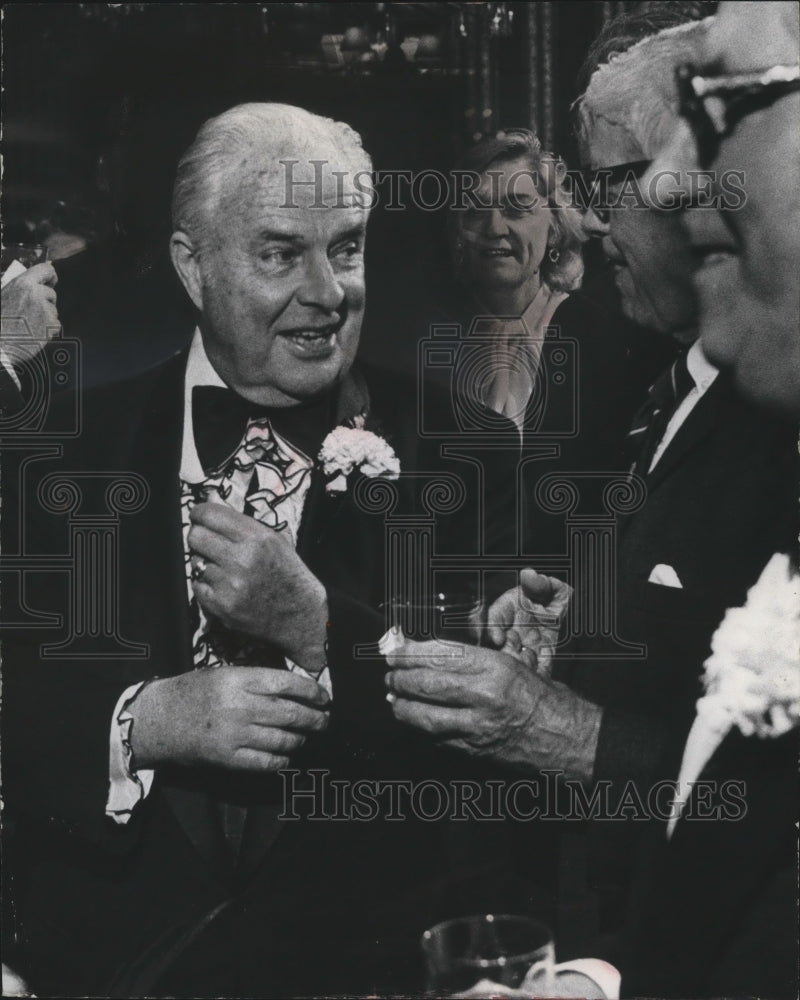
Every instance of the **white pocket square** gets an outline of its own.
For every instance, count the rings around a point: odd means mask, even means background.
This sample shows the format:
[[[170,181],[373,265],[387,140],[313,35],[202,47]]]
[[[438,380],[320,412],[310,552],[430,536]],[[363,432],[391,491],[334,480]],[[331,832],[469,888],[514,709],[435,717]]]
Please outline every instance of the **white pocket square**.
[[[653,569],[649,575],[648,582],[663,586],[682,589],[682,584],[675,570],[671,566],[664,564],[657,564]]]

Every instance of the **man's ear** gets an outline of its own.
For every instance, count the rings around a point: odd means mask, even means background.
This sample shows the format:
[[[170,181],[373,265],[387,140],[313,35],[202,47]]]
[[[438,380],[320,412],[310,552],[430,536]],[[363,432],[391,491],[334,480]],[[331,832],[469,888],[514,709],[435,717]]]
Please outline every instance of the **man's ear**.
[[[173,265],[183,285],[196,308],[202,311],[202,283],[199,268],[199,263],[192,240],[185,232],[178,230],[172,234],[170,241],[170,254]]]

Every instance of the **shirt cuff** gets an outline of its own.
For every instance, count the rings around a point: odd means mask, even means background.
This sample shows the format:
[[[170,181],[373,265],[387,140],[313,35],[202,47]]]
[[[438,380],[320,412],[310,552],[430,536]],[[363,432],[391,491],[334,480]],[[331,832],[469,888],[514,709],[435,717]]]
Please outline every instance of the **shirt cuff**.
[[[0,347],[0,363],[6,371],[15,384],[17,388],[21,390],[21,382],[13,366],[11,359],[5,350]]]
[[[149,681],[145,680],[126,689],[118,700],[113,713],[109,741],[109,791],[105,813],[119,825],[127,824],[136,805],[148,795],[151,789],[155,770],[145,769],[135,769],[132,746],[130,741],[133,719],[128,709],[142,688]]]

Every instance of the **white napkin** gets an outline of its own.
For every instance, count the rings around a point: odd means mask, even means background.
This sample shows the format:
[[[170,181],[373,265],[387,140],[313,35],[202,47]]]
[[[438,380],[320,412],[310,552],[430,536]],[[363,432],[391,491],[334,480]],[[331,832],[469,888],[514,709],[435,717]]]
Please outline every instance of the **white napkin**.
[[[28,269],[18,260],[13,260],[5,271],[0,279],[0,287],[3,287],[11,281],[25,272]]]
[[[666,564],[657,564],[652,570],[648,579],[648,582],[667,587],[682,589],[682,584],[676,572],[673,567]]]

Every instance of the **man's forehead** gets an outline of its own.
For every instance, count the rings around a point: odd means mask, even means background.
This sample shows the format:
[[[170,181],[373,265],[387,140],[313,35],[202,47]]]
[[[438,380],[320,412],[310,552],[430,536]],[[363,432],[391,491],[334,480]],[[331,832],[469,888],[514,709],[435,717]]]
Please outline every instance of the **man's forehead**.
[[[274,151],[261,150],[246,154],[228,163],[219,181],[220,202],[224,204],[234,205],[247,202],[257,209],[338,209],[363,208],[369,205],[370,177],[365,171],[356,169],[352,161],[340,153],[331,154],[324,151],[311,156],[289,152],[276,157]]]
[[[315,209],[301,206],[285,207],[260,206],[248,214],[245,226],[248,235],[266,240],[283,238],[296,239],[314,238],[316,234],[327,239],[333,239],[343,235],[354,236],[365,231],[368,218],[367,209],[351,207]]]
[[[583,165],[593,170],[613,167],[621,164],[645,159],[642,148],[621,117],[620,120],[610,120],[600,115],[596,116],[586,109],[582,115],[582,121],[579,139],[580,155]]]

